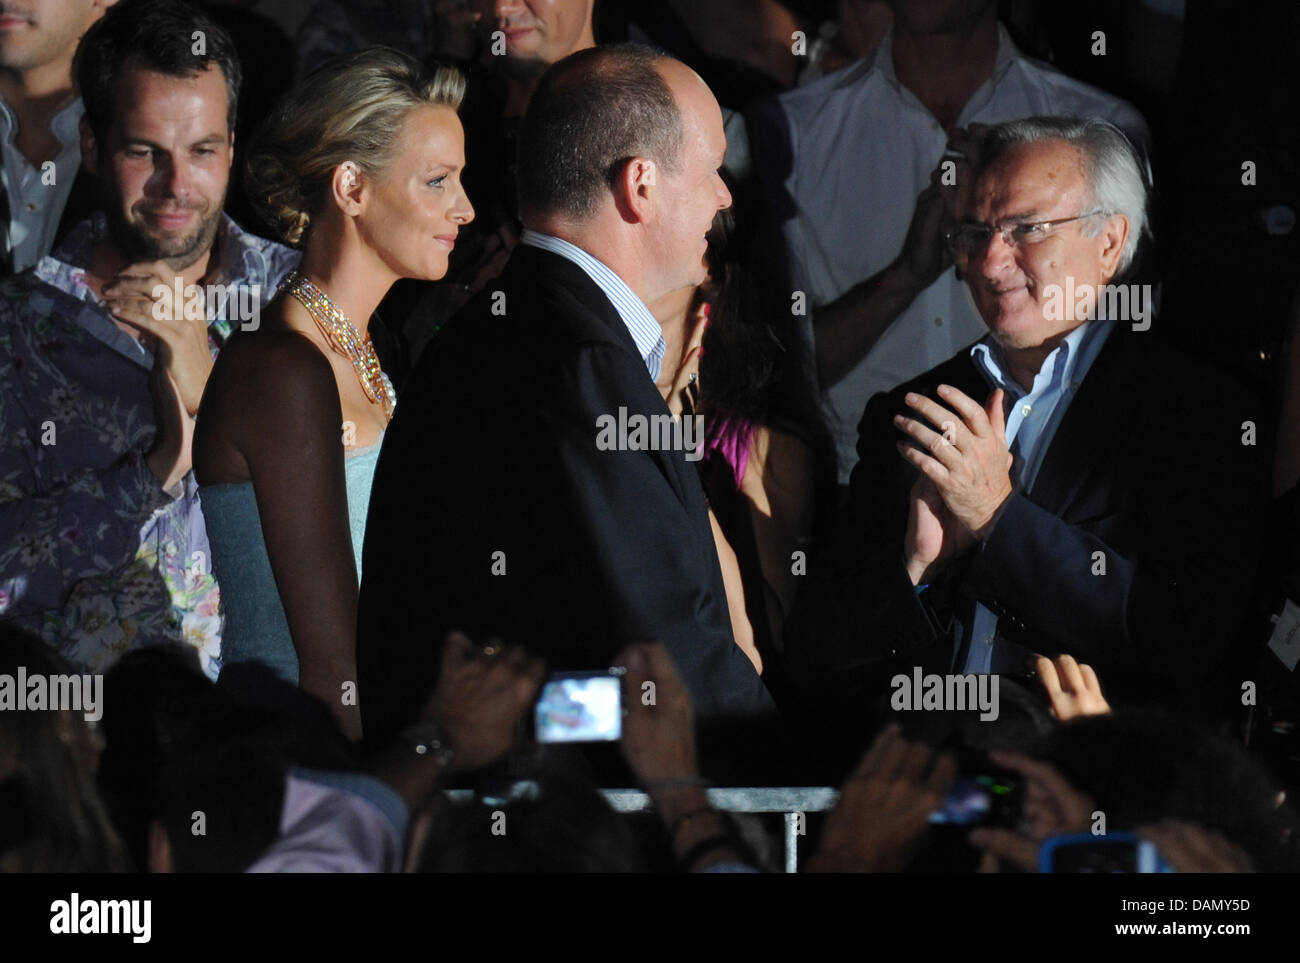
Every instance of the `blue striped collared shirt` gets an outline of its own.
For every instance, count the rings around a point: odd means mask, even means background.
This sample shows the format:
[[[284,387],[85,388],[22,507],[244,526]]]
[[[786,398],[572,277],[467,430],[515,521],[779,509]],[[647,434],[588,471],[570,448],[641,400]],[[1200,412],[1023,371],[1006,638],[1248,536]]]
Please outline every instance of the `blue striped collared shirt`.
[[[626,326],[653,380],[658,380],[666,346],[661,327],[644,303],[615,272],[599,260],[570,242],[557,237],[525,229],[519,243],[536,247],[566,258],[581,268],[610,300]]]

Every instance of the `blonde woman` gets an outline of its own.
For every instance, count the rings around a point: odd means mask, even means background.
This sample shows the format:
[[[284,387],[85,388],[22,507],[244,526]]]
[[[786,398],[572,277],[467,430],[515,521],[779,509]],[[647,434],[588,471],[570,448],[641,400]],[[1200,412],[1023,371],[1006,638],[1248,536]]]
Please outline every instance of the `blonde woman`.
[[[459,179],[465,162],[463,129],[457,114],[465,81],[453,68],[429,73],[402,53],[377,47],[330,62],[303,80],[275,110],[250,151],[247,176],[248,195],[274,219],[287,243],[302,247],[302,260],[253,329],[232,338],[209,378],[195,428],[194,461],[225,618],[222,648],[223,673],[236,664],[259,662],[327,705],[347,737],[360,738],[360,717],[355,680],[355,627],[362,541],[373,471],[396,398],[368,340],[368,319],[398,278],[441,279],[459,231],[474,215]]]

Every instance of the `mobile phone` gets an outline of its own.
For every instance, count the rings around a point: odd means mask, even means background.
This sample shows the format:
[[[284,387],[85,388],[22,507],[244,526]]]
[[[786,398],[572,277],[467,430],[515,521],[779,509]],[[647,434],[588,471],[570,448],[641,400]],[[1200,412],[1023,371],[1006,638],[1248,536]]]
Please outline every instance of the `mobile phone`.
[[[551,675],[542,687],[535,709],[535,737],[539,743],[559,743],[616,741],[621,738],[623,713],[622,688],[624,669],[615,667],[596,671],[558,673]]]
[[[939,806],[929,817],[931,824],[948,825],[1013,827],[1018,820],[1021,807],[1022,782],[1018,776],[992,766],[988,766],[972,774],[959,776]]]
[[[1176,871],[1163,858],[1154,844],[1132,833],[1118,832],[1104,835],[1080,834],[1049,837],[1042,842],[1039,851],[1039,869],[1045,873],[1167,873]]]

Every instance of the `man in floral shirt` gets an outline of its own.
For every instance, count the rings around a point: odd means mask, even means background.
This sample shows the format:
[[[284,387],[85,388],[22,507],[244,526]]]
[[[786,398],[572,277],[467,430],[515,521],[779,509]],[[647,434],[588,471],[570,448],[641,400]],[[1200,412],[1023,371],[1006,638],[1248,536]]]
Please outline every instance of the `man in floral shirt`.
[[[184,640],[197,648],[205,671],[214,678],[219,668],[219,599],[190,460],[193,419],[214,358],[237,324],[250,328],[299,254],[244,232],[222,210],[230,173],[240,70],[228,36],[190,7],[166,0],[112,10],[81,42],[78,80],[87,107],[82,129],[82,163],[101,181],[105,209],[77,227],[51,256],[0,285],[0,617],[34,630],[84,671],[101,672],[131,647]],[[201,54],[193,39],[197,30],[206,38]]]

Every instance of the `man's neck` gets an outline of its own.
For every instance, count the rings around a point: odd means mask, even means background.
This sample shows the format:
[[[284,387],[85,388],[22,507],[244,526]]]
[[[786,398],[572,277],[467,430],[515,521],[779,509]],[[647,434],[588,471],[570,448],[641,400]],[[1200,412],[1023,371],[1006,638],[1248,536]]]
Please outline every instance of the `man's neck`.
[[[1010,349],[1003,348],[1002,352],[1008,374],[1025,392],[1031,391],[1035,380],[1049,357],[1078,327],[1036,346],[1024,348]]]
[[[305,251],[297,271],[320,288],[363,337],[367,332],[371,318],[397,277],[362,251],[358,245],[334,243],[336,235],[316,230]]]
[[[896,25],[893,35],[892,52],[895,71],[901,84],[911,91],[947,131],[955,126],[966,104],[977,89],[991,77],[996,60],[998,40],[996,6],[992,6],[981,21],[969,32],[914,34]]]
[[[1050,351],[1039,348],[1009,352],[1007,356],[1007,363],[1008,373],[1014,382],[1018,385],[1027,393],[1032,390],[1035,379]]]
[[[525,226],[537,233],[557,237],[579,248],[602,263],[620,279],[642,303],[648,306],[669,295],[673,291],[655,283],[656,275],[649,260],[631,235],[618,230],[619,216],[610,206],[590,224],[576,225],[557,219],[530,218]]]
[[[40,101],[58,97],[64,103],[70,101],[75,93],[71,74],[72,68],[72,57],[63,58],[23,71],[0,68],[0,92],[13,107],[16,102]]]
[[[664,359],[676,359],[680,356],[688,335],[687,328],[689,311],[694,301],[696,288],[687,286],[668,293],[648,304],[648,309],[660,324],[666,347]],[[666,378],[670,385],[676,372],[671,365],[665,364],[661,370],[661,381]]]

